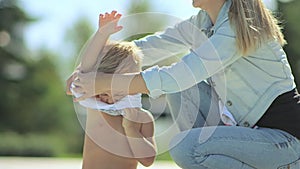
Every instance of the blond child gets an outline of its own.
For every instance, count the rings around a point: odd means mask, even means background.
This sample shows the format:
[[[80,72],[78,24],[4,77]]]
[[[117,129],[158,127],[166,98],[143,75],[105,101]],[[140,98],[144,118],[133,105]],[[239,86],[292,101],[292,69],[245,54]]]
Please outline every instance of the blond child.
[[[113,169],[117,168],[136,169],[138,162],[145,166],[150,166],[154,161],[156,153],[156,145],[153,137],[154,133],[154,121],[151,113],[141,109],[141,95],[127,96],[120,94],[116,95],[111,92],[98,95],[80,102],[83,106],[87,107],[87,112],[86,131],[83,156],[83,169]],[[99,29],[88,43],[82,53],[82,58],[80,66],[78,68],[80,72],[91,72],[96,70],[100,72],[109,73],[132,73],[141,71],[141,54],[137,48],[132,43],[126,42],[107,42],[110,35],[119,31],[123,28],[117,25],[121,15],[114,11],[99,16]],[[75,96],[80,97],[80,91],[73,85],[72,89]]]

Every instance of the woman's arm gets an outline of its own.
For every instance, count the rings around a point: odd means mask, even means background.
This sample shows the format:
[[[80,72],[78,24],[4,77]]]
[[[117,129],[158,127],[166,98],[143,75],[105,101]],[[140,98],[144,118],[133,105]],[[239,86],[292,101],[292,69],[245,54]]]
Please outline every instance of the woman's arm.
[[[195,25],[203,16],[203,12],[199,12],[198,16],[194,16],[187,20],[181,22],[173,27],[167,28],[164,32],[153,35],[148,36],[139,40],[135,40],[134,42],[138,47],[142,49],[144,56],[143,60],[143,64],[148,66],[172,56],[182,54],[187,52],[191,47],[193,43],[193,38],[195,38],[192,33],[193,31],[198,29]],[[139,82],[135,85],[135,83],[131,84],[131,86],[136,86],[139,88],[134,87],[132,91],[129,91],[129,93],[148,93],[145,84],[140,75],[139,74],[136,81]],[[93,80],[95,79],[95,74],[91,76]],[[67,88],[71,87],[67,83]],[[95,81],[89,80],[94,84]],[[94,92],[99,94],[99,91]],[[127,89],[124,91],[128,91],[128,87]],[[67,93],[71,93],[68,90]],[[129,78],[124,78],[127,79]],[[89,93],[91,92],[86,92]]]
[[[195,37],[194,32],[200,32],[196,30],[203,25],[199,22],[203,17],[204,12],[200,11],[197,15],[193,16],[186,20],[182,20],[175,17],[167,18],[177,25],[171,25],[162,32],[158,32],[152,35],[149,35],[143,38],[133,41],[138,47],[142,50],[144,55],[143,60],[143,66],[150,66],[161,61],[174,56],[182,56],[188,52],[190,48],[192,48],[194,41]],[[196,34],[197,37],[201,34]],[[159,17],[161,16],[156,16]]]
[[[172,65],[159,68],[158,66],[145,70],[139,74],[128,74],[112,75],[97,73],[96,80],[94,82],[95,76],[80,74],[79,79],[83,78],[85,82],[90,84],[78,83],[81,88],[82,92],[86,92],[86,96],[93,96],[90,94],[98,94],[100,90],[103,92],[112,90],[114,92],[124,92],[129,94],[142,93],[146,93],[155,98],[163,94],[173,93],[185,90],[206,79],[222,71],[230,65],[242,57],[242,55],[237,51],[236,44],[235,33],[232,29],[229,21],[225,21],[215,32],[209,39],[193,48],[190,53],[183,57],[182,60]]]
[[[116,92],[116,94],[132,95],[140,93],[147,94],[149,94],[146,84],[141,74],[139,73],[117,74],[108,74],[100,72],[90,72],[86,73],[78,73],[77,76],[79,80],[74,81],[74,85],[77,85],[76,92],[85,94],[80,97],[76,98],[75,97],[74,101],[81,101],[85,99],[101,93],[106,93],[111,92],[111,96],[114,96]]]
[[[225,69],[230,65],[242,57],[237,51],[236,46],[236,41],[234,36],[227,35],[222,32],[219,34],[215,34],[200,46],[198,48],[191,50],[191,52],[185,56],[178,62],[170,66],[160,67],[156,66],[146,70],[141,73],[148,90],[151,97],[156,98],[163,94],[173,93],[178,92],[185,90],[206,79],[211,77],[216,74],[221,72]]]
[[[150,96],[155,98],[163,94],[177,92],[185,90],[223,70],[237,60],[242,57],[237,51],[234,33],[229,30],[228,25],[224,24],[224,28],[220,28],[219,32],[211,37],[197,48],[193,49],[188,55],[184,56],[182,60],[170,66],[166,66],[161,68],[157,67],[153,67],[140,73],[132,74],[120,74],[113,75],[97,73],[95,84],[93,80],[95,76],[85,74],[79,74],[79,78],[90,84],[78,84],[81,88],[82,92],[86,92],[87,97],[93,94],[106,91],[123,92],[130,94],[143,93],[150,94]],[[90,90],[95,89],[94,92]]]

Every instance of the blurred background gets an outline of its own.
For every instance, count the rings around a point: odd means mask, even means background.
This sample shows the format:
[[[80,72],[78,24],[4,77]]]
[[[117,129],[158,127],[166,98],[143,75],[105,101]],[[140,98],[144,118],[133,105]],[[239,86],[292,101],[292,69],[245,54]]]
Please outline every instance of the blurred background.
[[[48,1],[26,0],[0,0],[0,119],[0,156],[60,157],[81,157],[84,132],[78,121],[73,105],[72,98],[65,95],[65,81],[74,69],[78,53],[83,45],[97,28],[98,14],[116,9],[124,15],[145,12],[159,12],[174,16],[180,19],[184,19],[196,14],[198,10],[193,8],[190,0],[174,0],[170,1],[156,0],[128,0],[124,1],[116,0],[56,0]],[[282,22],[288,44],[285,48],[296,79],[296,83],[300,86],[300,52],[299,48],[300,42],[300,14],[299,10],[300,1],[280,0],[265,0],[266,4]],[[159,19],[149,20],[143,26],[152,27],[156,32],[165,29],[166,23]],[[168,155],[162,155],[157,160],[169,159]],[[170,119],[168,114],[161,117],[165,119]],[[173,61],[168,60],[160,64],[167,64]],[[139,38],[145,35],[140,35],[131,39]]]

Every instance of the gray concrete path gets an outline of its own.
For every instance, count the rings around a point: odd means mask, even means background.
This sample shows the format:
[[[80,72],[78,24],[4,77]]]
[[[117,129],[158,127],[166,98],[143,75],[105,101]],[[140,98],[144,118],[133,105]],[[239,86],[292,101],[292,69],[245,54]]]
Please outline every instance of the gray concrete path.
[[[58,158],[27,158],[7,157],[0,157],[0,169],[81,169],[81,159],[75,159],[77,158],[72,159]],[[174,162],[164,161],[155,161],[155,162],[152,166],[148,167],[147,168],[140,165],[139,164],[138,169],[180,169]]]

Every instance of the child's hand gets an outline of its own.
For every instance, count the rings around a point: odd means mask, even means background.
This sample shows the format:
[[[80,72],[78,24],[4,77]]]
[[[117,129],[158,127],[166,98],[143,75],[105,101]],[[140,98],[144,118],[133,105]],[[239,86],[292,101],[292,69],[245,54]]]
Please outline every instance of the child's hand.
[[[115,33],[119,31],[123,28],[122,26],[118,26],[119,19],[120,19],[122,15],[117,13],[117,11],[113,11],[110,13],[100,14],[99,17],[99,31],[102,32],[109,34],[111,34]]]

